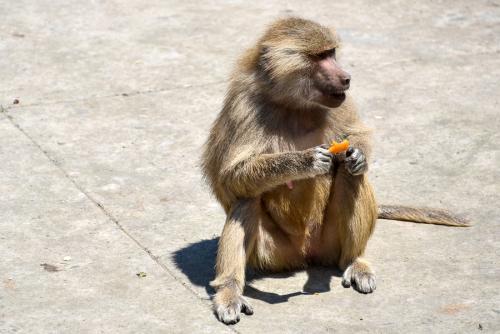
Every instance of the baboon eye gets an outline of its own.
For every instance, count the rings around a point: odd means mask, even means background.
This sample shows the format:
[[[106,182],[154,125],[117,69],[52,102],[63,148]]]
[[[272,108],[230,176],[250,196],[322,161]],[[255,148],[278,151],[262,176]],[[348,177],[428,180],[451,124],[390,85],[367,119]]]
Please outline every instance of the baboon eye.
[[[324,51],[317,55],[318,58],[323,59],[330,57],[331,57],[335,58],[336,54],[336,48],[334,48]]]

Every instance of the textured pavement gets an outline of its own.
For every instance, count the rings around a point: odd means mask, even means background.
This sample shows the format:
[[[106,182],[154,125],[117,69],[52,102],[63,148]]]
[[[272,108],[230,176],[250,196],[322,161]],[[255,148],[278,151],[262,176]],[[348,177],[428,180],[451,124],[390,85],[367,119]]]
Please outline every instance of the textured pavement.
[[[463,333],[500,332],[500,1],[389,1],[382,4],[367,0],[335,1],[207,1],[56,1],[0,0],[0,276],[0,333],[354,333]],[[251,276],[246,293],[256,312],[230,327],[220,324],[211,313],[209,281],[212,277],[217,239],[224,222],[223,212],[202,182],[199,167],[200,148],[220,107],[232,66],[242,50],[252,44],[270,21],[282,15],[299,15],[336,27],[344,43],[340,61],[353,77],[351,92],[366,123],[374,129],[374,160],[369,171],[379,202],[435,206],[466,214],[476,225],[465,229],[380,220],[366,252],[379,278],[376,292],[366,296],[341,286],[339,272],[325,267],[277,275]]]

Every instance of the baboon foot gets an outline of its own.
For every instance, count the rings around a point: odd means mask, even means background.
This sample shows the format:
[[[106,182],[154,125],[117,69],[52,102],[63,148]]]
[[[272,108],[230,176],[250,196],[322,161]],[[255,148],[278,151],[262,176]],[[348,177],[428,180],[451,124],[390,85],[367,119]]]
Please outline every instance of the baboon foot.
[[[244,313],[247,315],[253,315],[253,308],[249,303],[241,294],[237,289],[229,287],[223,287],[217,291],[213,301],[213,305],[214,311],[218,319],[222,322],[226,324],[236,324],[240,319],[240,314]]]
[[[342,284],[345,288],[353,286],[352,287],[359,292],[364,294],[371,293],[376,289],[376,282],[375,275],[372,271],[367,263],[361,260],[357,260],[348,266],[343,275]]]

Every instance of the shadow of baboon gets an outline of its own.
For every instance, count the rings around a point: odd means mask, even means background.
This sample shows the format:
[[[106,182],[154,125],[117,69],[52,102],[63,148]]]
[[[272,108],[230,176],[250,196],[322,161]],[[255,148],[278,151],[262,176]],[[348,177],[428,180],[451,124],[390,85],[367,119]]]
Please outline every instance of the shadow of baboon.
[[[294,276],[298,271],[293,271],[278,273],[268,273],[255,271],[251,269],[247,269],[246,275],[247,279],[247,284],[245,288],[244,295],[254,299],[258,299],[270,304],[274,304],[286,302],[290,298],[295,296],[322,293],[330,291],[330,285],[332,276],[339,277],[342,273],[336,268],[313,266],[306,269],[307,279],[301,291],[291,293],[282,295],[271,292],[262,291],[251,285],[251,283],[259,279],[265,278],[284,279]],[[193,285],[204,287],[209,296],[215,292],[209,283],[215,276],[215,260],[219,238],[212,238],[214,239],[203,240],[189,245],[174,252],[172,258],[175,264],[188,278]]]
[[[205,287],[208,295],[214,293],[213,287],[210,287],[209,283],[215,276],[215,261],[217,250],[217,248],[219,237],[211,239],[204,240],[191,244],[174,252],[172,258],[176,266],[187,276],[191,283],[197,286]]]

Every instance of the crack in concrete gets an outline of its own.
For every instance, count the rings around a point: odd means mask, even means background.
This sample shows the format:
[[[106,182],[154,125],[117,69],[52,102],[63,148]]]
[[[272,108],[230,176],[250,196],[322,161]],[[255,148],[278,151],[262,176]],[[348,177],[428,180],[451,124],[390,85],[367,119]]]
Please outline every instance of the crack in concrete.
[[[14,120],[13,116],[7,113],[7,109],[0,105],[0,113],[19,131],[40,151],[44,154],[47,159],[61,172],[66,179],[72,183],[75,188],[79,191],[89,200],[110,220],[131,240],[140,248],[158,265],[170,276],[177,282],[181,284],[184,288],[202,302],[202,304],[206,306],[211,310],[212,310],[209,300],[204,298],[185,282],[180,279],[168,266],[160,261],[158,256],[154,255],[152,251],[145,246],[141,244],[139,240],[126,230],[116,217],[104,207],[104,205],[91,196],[89,192],[87,191],[71,177],[68,173],[55,158],[54,158],[31,136]],[[226,328],[235,333],[239,334],[240,332],[229,326]]]
[[[3,107],[3,111],[10,111],[21,108],[25,107],[54,105],[58,104],[67,103],[80,102],[90,100],[96,100],[117,97],[127,97],[157,93],[179,90],[192,88],[196,88],[212,86],[219,84],[226,83],[228,80],[221,80],[217,81],[209,82],[197,84],[187,84],[180,86],[174,86],[166,88],[151,89],[134,91],[130,92],[117,93],[105,95],[96,95],[78,98],[74,99],[50,101],[45,103],[43,102],[37,102],[25,104],[19,104],[8,106]]]

